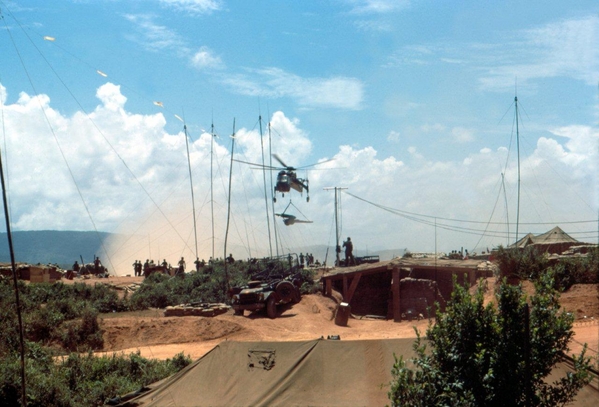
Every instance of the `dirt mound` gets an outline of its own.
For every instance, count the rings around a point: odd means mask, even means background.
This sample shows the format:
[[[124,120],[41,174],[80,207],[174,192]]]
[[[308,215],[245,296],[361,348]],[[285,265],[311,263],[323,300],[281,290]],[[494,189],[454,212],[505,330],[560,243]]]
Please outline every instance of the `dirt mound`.
[[[194,342],[211,340],[230,336],[243,330],[242,326],[234,322],[215,318],[195,317],[158,317],[150,318],[125,317],[121,318],[112,318],[103,320],[102,325],[105,351],[111,351],[135,347],[165,344]]]
[[[288,341],[309,340],[338,334],[343,340],[366,339],[415,338],[414,326],[424,333],[429,320],[395,322],[391,320],[349,319],[347,326],[336,326],[333,319],[341,296],[331,298],[316,294],[303,296],[301,302],[280,307],[276,319],[270,319],[261,311],[251,313],[246,311],[245,316],[235,316],[232,311],[212,318],[192,316],[178,317],[164,317],[164,310],[153,310],[125,313],[114,313],[101,315],[101,327],[104,331],[104,352],[139,352],[145,357],[163,359],[170,358],[181,352],[196,360],[222,341],[230,340],[243,341]],[[595,353],[597,348],[597,320],[599,316],[599,300],[595,285],[576,285],[561,295],[561,304],[568,312],[573,312],[577,319],[575,324],[576,340],[582,343],[587,342]],[[494,301],[494,279],[489,279],[484,302]],[[527,294],[534,292],[534,287],[525,282],[524,289]],[[115,280],[111,282],[116,285],[131,284],[132,280],[120,281]],[[572,342],[574,352],[581,347]]]

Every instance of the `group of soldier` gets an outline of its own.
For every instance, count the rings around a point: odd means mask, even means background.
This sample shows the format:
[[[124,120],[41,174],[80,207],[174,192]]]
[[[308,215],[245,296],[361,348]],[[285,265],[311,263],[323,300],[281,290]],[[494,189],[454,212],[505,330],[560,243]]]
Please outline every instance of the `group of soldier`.
[[[161,263],[155,262],[153,260],[147,259],[143,264],[140,260],[136,260],[133,264],[134,272],[134,276],[142,276],[146,277],[153,272],[159,271],[165,274],[172,274],[171,270],[173,270],[176,275],[184,275],[186,268],[186,263],[184,257],[181,257],[177,264],[176,270],[164,259]],[[199,272],[206,264],[206,261],[202,259],[197,258],[194,262],[195,270]],[[209,262],[212,263],[212,258]]]
[[[313,254],[309,253],[304,254],[300,252],[299,258],[299,262],[301,267],[304,267],[304,265],[307,267],[314,265],[315,263]]]
[[[77,260],[74,263],[72,267],[72,272],[67,274],[67,278],[72,279],[73,275],[86,274],[91,273],[97,276],[107,276],[107,270],[102,264],[99,257],[95,256],[94,255],[93,268],[91,268],[87,265],[83,264],[79,264]]]

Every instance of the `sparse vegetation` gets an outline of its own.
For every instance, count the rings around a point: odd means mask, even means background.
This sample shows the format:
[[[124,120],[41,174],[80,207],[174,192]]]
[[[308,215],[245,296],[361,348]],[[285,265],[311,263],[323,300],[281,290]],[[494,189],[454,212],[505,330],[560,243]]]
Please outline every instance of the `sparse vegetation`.
[[[83,352],[103,348],[102,335],[98,320],[98,311],[127,309],[127,304],[117,298],[115,292],[102,285],[88,286],[82,284],[68,285],[60,284],[26,284],[19,281],[19,286],[25,331],[27,402],[28,406],[101,406],[111,397],[139,389],[143,386],[173,374],[189,364],[191,360],[181,354],[167,361],[148,360],[137,354],[115,357],[96,357],[89,354],[70,353],[62,360],[57,362],[54,358],[66,351]],[[21,400],[19,342],[18,327],[12,282],[2,278],[0,287],[0,405],[19,405]]]
[[[27,380],[27,406],[54,406],[69,407],[102,406],[110,399],[139,389],[148,384],[152,383],[177,372],[191,363],[191,359],[181,354],[165,361],[151,360],[141,357],[138,352],[125,356],[111,356],[97,357],[90,354],[82,354],[73,353],[58,362],[53,359],[50,353],[34,343],[28,343],[26,374]],[[0,372],[0,404],[6,406],[20,406],[21,397],[20,376],[20,363],[18,354],[13,353],[3,357]]]
[[[515,278],[524,280],[539,281],[541,277],[550,270],[554,276],[554,288],[563,291],[568,289],[574,284],[595,284],[599,283],[599,249],[595,248],[585,256],[577,257],[562,258],[550,261],[547,255],[539,252],[530,246],[523,249],[506,249],[500,246],[496,257],[499,270],[499,277],[511,279]]]
[[[222,263],[218,263],[204,267],[199,272],[187,274],[184,278],[172,277],[162,274],[152,274],[145,280],[140,288],[130,298],[130,309],[135,310],[147,309],[151,307],[158,308],[185,303],[201,302],[222,303],[228,301],[224,267]],[[229,286],[242,286],[250,280],[253,272],[258,271],[252,263],[238,261],[228,267]],[[314,282],[314,272],[309,269],[301,269],[299,273],[302,281],[301,291],[305,294],[313,292],[317,288]]]
[[[565,351],[573,334],[572,329],[573,316],[561,309],[558,302],[559,294],[554,288],[553,271],[541,274],[536,281],[536,294],[527,299],[520,286],[508,285],[504,279],[496,293],[496,304],[483,305],[484,285],[480,286],[474,295],[469,294],[467,286],[461,287],[454,278],[455,289],[445,313],[439,313],[435,326],[430,325],[427,331],[428,344],[424,343],[419,334],[414,346],[417,356],[410,361],[415,365],[411,369],[403,358],[396,359],[392,372],[393,379],[389,396],[393,406],[552,406],[561,405],[573,399],[580,388],[590,381],[588,370],[591,361],[585,355],[585,350],[575,359],[575,371],[558,382],[548,384],[544,380]],[[527,332],[524,315],[528,305],[527,300],[530,304],[530,328]]]
[[[120,299],[114,290],[103,284],[92,286],[81,283],[70,285],[59,283],[19,284],[21,307],[25,327],[26,351],[27,402],[29,406],[101,406],[109,399],[130,392],[175,373],[189,364],[191,360],[182,353],[167,361],[148,360],[135,353],[128,356],[98,357],[86,352],[103,348],[103,340],[98,317],[99,313],[141,310],[151,307],[163,308],[169,305],[194,302],[225,302],[227,298],[223,263],[217,263],[203,268],[201,272],[173,278],[163,274],[154,274],[145,279],[140,289],[129,298]],[[12,281],[0,278],[0,405],[19,405],[21,397],[18,328]],[[255,269],[255,263],[237,262],[228,266],[228,275],[231,286],[247,283]],[[301,271],[304,291],[314,291],[313,272],[305,269]],[[55,361],[56,355],[65,355],[63,360]]]

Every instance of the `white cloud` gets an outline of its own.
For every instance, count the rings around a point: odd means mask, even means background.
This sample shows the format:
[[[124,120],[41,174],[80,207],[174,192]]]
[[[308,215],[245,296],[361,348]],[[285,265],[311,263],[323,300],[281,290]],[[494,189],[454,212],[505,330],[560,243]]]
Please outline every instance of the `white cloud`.
[[[120,91],[120,86],[108,83],[98,89],[96,95],[107,109],[115,111],[118,110],[123,109],[127,99]]]
[[[215,56],[213,52],[207,46],[203,46],[192,56],[191,61],[193,66],[199,69],[210,68],[223,68],[223,62],[219,56]]]
[[[176,10],[183,11],[187,12],[194,15],[209,14],[212,12],[220,10],[222,6],[222,1],[218,0],[159,0],[163,6],[172,8]]]
[[[421,126],[420,125],[420,130],[426,133],[431,133],[429,132],[438,133],[445,132],[446,128],[445,126],[439,123],[435,123],[433,124],[425,124]]]
[[[296,100],[301,106],[310,108],[321,107],[328,107],[355,110],[361,109],[364,91],[362,82],[355,78],[342,77],[320,78],[304,78],[277,68],[267,68],[253,71],[249,74],[228,77],[222,80],[237,93],[254,96],[261,96],[274,98],[283,97],[289,97]]]
[[[387,22],[382,21],[366,20],[361,20],[354,23],[359,30],[366,32],[393,32],[393,26]]]
[[[516,39],[507,43],[505,47],[511,49],[511,55],[497,60],[485,67],[486,72],[480,79],[481,86],[486,89],[495,90],[502,90],[512,85],[515,77],[521,83],[535,79],[557,77],[567,77],[582,81],[588,84],[595,84],[599,78],[599,51],[596,46],[599,41],[599,17],[592,16],[585,18],[564,20],[521,32]]]
[[[400,133],[396,131],[390,131],[387,137],[387,140],[391,142],[399,142],[400,140]]]
[[[5,88],[1,83],[0,86],[0,104],[4,104],[6,102],[7,98],[6,86]]]
[[[385,67],[394,67],[407,64],[420,65],[428,65],[437,63],[456,64],[475,71],[481,88],[488,90],[503,90],[513,87],[515,77],[522,84],[535,79],[565,77],[582,81],[590,85],[596,84],[599,79],[599,50],[596,46],[599,41],[599,17],[593,16],[574,19],[565,19],[534,28],[519,31],[502,35],[504,41],[500,43],[480,43],[474,42],[456,45],[444,43],[413,44],[403,47],[390,55]]]
[[[138,35],[130,38],[141,45],[148,50],[153,51],[159,51],[167,49],[181,49],[185,52],[188,52],[184,42],[176,32],[165,26],[154,23],[154,16],[146,14],[139,14],[135,15],[129,14],[124,17],[134,24]]]
[[[461,127],[455,127],[451,129],[451,134],[455,143],[465,143],[473,141],[474,139],[473,131],[472,130]]]
[[[13,229],[20,230],[63,229],[91,230],[92,226],[63,158],[63,153],[98,230],[134,235],[127,241],[114,242],[109,249],[110,261],[117,271],[129,273],[134,259],[161,258],[173,261],[183,254],[187,259],[193,256],[192,216],[184,135],[165,131],[166,121],[162,113],[146,115],[128,111],[126,99],[118,86],[108,83],[97,89],[98,105],[89,115],[80,112],[67,116],[56,110],[48,96],[31,97],[23,92],[16,102],[3,106],[7,142],[5,174],[8,180]],[[426,156],[427,152],[409,146],[406,159],[375,151],[373,147],[358,148],[342,145],[331,161],[317,167],[323,171],[298,171],[298,176],[309,178],[311,203],[294,191],[277,201],[274,211],[281,212],[292,201],[291,213],[314,220],[314,224],[289,227],[279,225],[278,234],[284,247],[301,249],[312,244],[330,244],[334,196],[322,188],[332,186],[348,187],[346,191],[371,203],[342,194],[342,234],[352,236],[358,254],[380,247],[392,248],[407,247],[413,250],[433,250],[435,233],[433,219],[388,213],[384,207],[437,217],[437,246],[444,251],[463,246],[472,251],[486,225],[501,189],[501,173],[505,172],[506,197],[510,207],[510,221],[514,221],[517,169],[513,154],[506,170],[507,149],[502,147],[492,150],[488,148],[448,161],[439,161]],[[599,167],[599,131],[585,126],[569,126],[551,130],[551,135],[539,139],[531,152],[522,158],[522,222],[592,220],[590,225],[561,225],[568,233],[595,229]],[[263,175],[246,164],[234,163],[232,182],[232,219],[229,240],[230,251],[238,258],[268,255],[268,231],[266,226]],[[300,120],[278,111],[270,119],[274,135],[272,150],[288,165],[300,167],[327,158],[313,157],[315,149]],[[204,133],[190,145],[199,232],[211,230],[210,201],[210,163],[211,135]],[[214,142],[214,189],[216,246],[222,247],[228,194],[230,138],[222,137]],[[241,160],[260,163],[263,157],[259,131],[238,126],[235,157]],[[479,243],[484,247],[507,242],[506,211],[497,207],[486,237]],[[210,257],[211,239],[209,232],[202,232],[198,244],[201,257]],[[270,211],[270,176],[277,177],[275,172],[266,172],[268,204]],[[550,227],[542,225],[520,228],[537,233],[545,231]],[[268,137],[264,137],[265,159],[270,162]],[[442,218],[481,221],[477,224],[460,223]],[[49,130],[41,109],[45,112],[54,133]],[[59,141],[62,154],[53,136]]]
[[[404,9],[410,6],[410,0],[346,0],[352,7],[351,12],[358,14],[384,14]]]

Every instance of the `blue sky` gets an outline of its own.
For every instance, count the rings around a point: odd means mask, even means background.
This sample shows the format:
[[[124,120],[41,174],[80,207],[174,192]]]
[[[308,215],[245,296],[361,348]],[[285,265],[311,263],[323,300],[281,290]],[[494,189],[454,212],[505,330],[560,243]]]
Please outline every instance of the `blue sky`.
[[[513,100],[517,89],[520,111],[522,187],[520,232],[542,233],[557,224],[578,239],[596,242],[598,209],[599,113],[599,4],[591,1],[464,2],[361,0],[302,1],[129,0],[41,2],[0,0],[3,18],[0,43],[3,135],[9,168],[13,228],[130,231],[151,236],[162,227],[175,231],[173,239],[189,249],[189,219],[183,215],[189,189],[182,124],[174,115],[184,117],[190,135],[194,184],[202,227],[200,256],[206,257],[206,236],[210,125],[216,129],[219,192],[215,198],[220,225],[217,240],[222,241],[222,222],[231,133],[236,121],[239,160],[261,160],[258,115],[272,124],[272,149],[290,165],[298,166],[335,158],[323,166],[337,169],[310,172],[311,203],[294,194],[278,201],[274,212],[282,212],[290,197],[298,212],[316,223],[279,228],[283,246],[296,249],[311,243],[330,244],[333,197],[321,188],[341,185],[354,195],[380,205],[373,206],[346,194],[343,198],[343,235],[353,235],[357,250],[406,247],[415,251],[435,249],[434,227],[383,211],[380,206],[447,219],[447,228],[437,227],[437,249],[450,250],[463,246],[475,250],[514,240],[517,182]],[[267,236],[261,175],[237,163],[233,169],[238,241],[231,243],[240,257],[264,253]],[[481,222],[465,234],[461,220]],[[155,249],[166,245],[149,238]],[[174,256],[179,248],[161,250]]]

